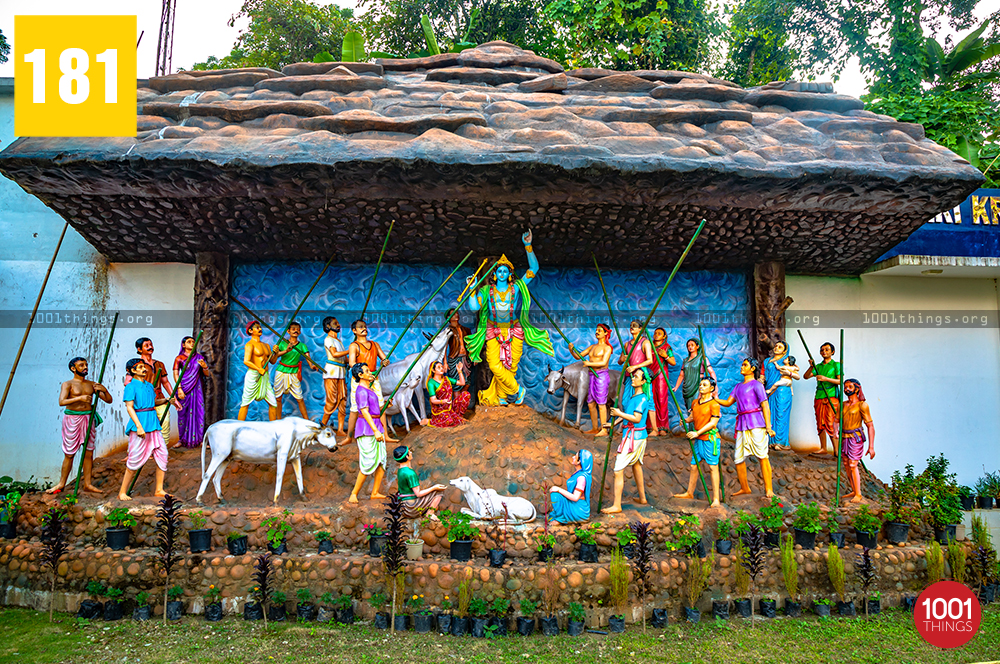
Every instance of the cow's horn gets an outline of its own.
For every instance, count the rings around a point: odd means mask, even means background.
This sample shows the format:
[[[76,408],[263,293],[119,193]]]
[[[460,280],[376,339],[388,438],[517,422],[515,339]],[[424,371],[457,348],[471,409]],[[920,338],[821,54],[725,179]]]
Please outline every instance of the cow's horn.
[[[423,332],[423,334],[427,340],[431,340],[432,337],[426,332]]]

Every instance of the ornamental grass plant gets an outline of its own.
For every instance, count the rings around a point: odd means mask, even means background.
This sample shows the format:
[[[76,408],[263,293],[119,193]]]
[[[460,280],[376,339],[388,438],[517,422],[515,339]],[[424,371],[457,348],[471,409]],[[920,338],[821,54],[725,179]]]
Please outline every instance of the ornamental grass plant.
[[[846,579],[843,559],[837,547],[831,544],[828,548],[827,566],[829,579],[841,602],[846,602]]]

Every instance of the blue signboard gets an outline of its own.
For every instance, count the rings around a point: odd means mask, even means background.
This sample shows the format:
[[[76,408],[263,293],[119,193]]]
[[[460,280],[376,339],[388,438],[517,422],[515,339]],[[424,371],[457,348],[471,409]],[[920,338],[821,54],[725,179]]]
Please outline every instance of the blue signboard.
[[[900,255],[951,256],[968,257],[1000,257],[1000,189],[979,189],[954,209],[943,212],[927,222],[905,240],[877,260],[881,261]]]

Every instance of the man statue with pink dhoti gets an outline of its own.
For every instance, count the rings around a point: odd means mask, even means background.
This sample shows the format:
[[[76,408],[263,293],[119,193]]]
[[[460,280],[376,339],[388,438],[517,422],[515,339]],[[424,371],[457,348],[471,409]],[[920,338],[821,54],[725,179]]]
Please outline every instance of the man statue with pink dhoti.
[[[90,418],[93,411],[93,398],[95,394],[106,403],[112,403],[112,397],[103,385],[86,379],[89,364],[85,358],[75,357],[69,361],[69,369],[73,374],[73,378],[62,383],[59,399],[59,405],[65,408],[62,424],[62,449],[64,456],[59,483],[46,492],[52,494],[60,492],[66,485],[70,473],[74,465],[75,454],[84,447],[83,475],[81,488],[85,491],[100,493],[99,489],[92,484],[92,468],[95,445],[96,427],[103,420],[95,414],[94,424],[90,426]]]
[[[140,358],[132,358],[126,365],[126,370],[133,379],[125,387],[123,398],[129,418],[125,432],[129,436],[126,463],[126,469],[118,498],[123,501],[132,500],[127,492],[132,479],[138,470],[152,457],[156,463],[155,488],[154,496],[161,497],[166,495],[163,487],[168,458],[168,452],[157,414],[157,406],[168,404],[168,399],[156,397],[153,385],[147,381],[148,365]],[[179,407],[175,399],[174,406]]]

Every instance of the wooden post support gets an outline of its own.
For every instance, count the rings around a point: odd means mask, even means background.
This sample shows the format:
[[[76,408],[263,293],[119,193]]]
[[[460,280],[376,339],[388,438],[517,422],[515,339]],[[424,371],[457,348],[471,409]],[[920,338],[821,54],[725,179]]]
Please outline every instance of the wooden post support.
[[[750,302],[752,311],[751,326],[750,351],[761,363],[767,358],[776,342],[785,339],[785,321],[784,312],[792,303],[792,299],[785,296],[785,268],[783,263],[772,261],[758,264],[754,266]]]
[[[198,351],[204,356],[210,371],[205,378],[205,408],[206,426],[225,418],[229,333],[228,324],[230,277],[230,263],[228,254],[212,252],[198,252],[195,257],[196,270],[194,289],[194,314],[193,329],[204,331]]]

